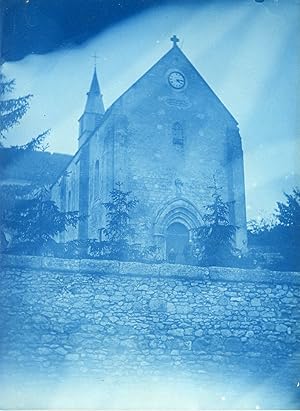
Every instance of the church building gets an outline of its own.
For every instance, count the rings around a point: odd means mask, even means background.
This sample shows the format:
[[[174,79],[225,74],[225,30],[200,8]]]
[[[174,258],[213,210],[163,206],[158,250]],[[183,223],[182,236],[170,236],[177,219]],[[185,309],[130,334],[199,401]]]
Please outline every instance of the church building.
[[[237,248],[243,251],[247,246],[244,175],[242,146],[237,122],[180,49],[177,37],[172,36],[172,48],[105,111],[96,71],[94,72],[84,111],[79,120],[78,150],[52,188],[52,197],[63,211],[79,210],[80,214],[88,217],[80,222],[77,229],[70,229],[60,237],[60,242],[76,239],[99,238],[106,225],[104,202],[108,202],[109,194],[117,182],[123,183],[123,190],[130,191],[139,201],[132,214],[132,221],[136,234],[133,242],[146,246],[157,245],[165,258],[170,248],[174,248],[178,257],[177,262],[184,262],[184,248],[192,238],[194,229],[203,224],[202,216],[205,212],[205,206],[212,202],[211,187],[214,177],[221,188],[222,199],[230,204],[230,222],[238,227],[235,240]]]

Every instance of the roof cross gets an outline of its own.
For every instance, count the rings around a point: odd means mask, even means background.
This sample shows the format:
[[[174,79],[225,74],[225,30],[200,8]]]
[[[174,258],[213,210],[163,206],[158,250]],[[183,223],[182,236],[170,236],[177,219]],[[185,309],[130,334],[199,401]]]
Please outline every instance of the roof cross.
[[[101,58],[98,56],[97,57],[96,51],[92,57],[94,60],[94,66],[96,69],[97,59]]]
[[[170,39],[173,43],[173,47],[176,47],[178,42],[179,42],[179,40],[176,35],[173,35]]]

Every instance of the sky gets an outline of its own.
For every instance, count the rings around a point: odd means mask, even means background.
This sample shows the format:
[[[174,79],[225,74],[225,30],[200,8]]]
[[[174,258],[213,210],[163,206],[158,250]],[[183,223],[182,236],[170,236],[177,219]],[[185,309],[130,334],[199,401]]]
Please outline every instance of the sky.
[[[250,0],[192,3],[155,6],[109,26],[79,45],[55,49],[45,54],[31,54],[19,60],[5,63],[2,68],[5,75],[16,80],[15,96],[33,93],[30,108],[20,124],[7,135],[7,145],[20,144],[47,129],[51,129],[48,140],[49,150],[55,152],[73,153],[77,150],[78,120],[83,110],[93,71],[94,63],[93,54],[98,54],[97,69],[104,102],[106,108],[171,48],[170,37],[175,33],[180,39],[179,46],[239,123],[244,153],[247,212],[248,219],[271,215],[278,201],[284,200],[283,191],[290,192],[293,187],[300,184],[300,171],[297,162],[300,152],[299,134],[300,130],[300,89],[299,85],[300,63],[300,2],[296,0],[265,0],[262,4]]]

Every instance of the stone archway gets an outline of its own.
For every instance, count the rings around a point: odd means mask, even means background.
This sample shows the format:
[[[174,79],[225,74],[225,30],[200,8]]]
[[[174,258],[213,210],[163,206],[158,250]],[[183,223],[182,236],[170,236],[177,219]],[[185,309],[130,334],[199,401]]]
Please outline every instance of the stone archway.
[[[195,206],[188,200],[182,198],[178,199],[178,198],[167,203],[158,211],[154,226],[154,236],[156,245],[162,250],[162,257],[168,261],[168,255],[172,241],[178,244],[178,248],[180,256],[176,259],[183,263],[183,248],[185,243],[192,239],[192,230],[200,226],[202,220],[199,212]],[[176,241],[176,236],[178,237]],[[173,236],[171,240],[171,236]]]

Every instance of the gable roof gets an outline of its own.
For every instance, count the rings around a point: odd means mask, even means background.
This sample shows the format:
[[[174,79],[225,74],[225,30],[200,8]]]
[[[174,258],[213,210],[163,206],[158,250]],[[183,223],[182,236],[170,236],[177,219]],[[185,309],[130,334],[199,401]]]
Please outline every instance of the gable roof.
[[[155,63],[141,76],[126,90],[117,98],[105,112],[100,123],[86,140],[78,149],[74,155],[68,163],[65,168],[66,169],[72,161],[78,154],[85,145],[87,145],[98,129],[102,127],[113,112],[114,109],[117,105],[128,92],[139,82],[144,78],[158,65],[164,60],[170,56],[176,53],[178,57],[183,59],[192,69],[202,82],[207,88],[210,92],[232,119],[235,124],[239,124],[236,120],[226,107],[218,97],[198,71],[187,57],[180,48],[176,44]],[[92,79],[91,88],[94,82],[95,71]],[[53,185],[57,182],[54,180]],[[55,179],[57,180],[59,176]]]
[[[195,67],[183,52],[179,46],[175,45],[166,53],[155,63],[141,76],[126,90],[114,101],[107,111],[113,109],[115,105],[117,105],[124,96],[138,83],[142,80],[156,67],[160,64],[166,59],[174,54],[179,58],[183,59],[191,68],[201,81],[223,108],[235,123],[238,124],[236,120],[220,99],[217,95],[208,84]],[[103,117],[103,123],[107,117],[106,116]],[[96,128],[98,129],[100,127],[100,126]]]
[[[212,89],[194,66],[180,48],[176,44],[166,53],[153,65],[141,76],[126,90],[116,99],[106,111],[103,117],[103,121],[101,123],[94,131],[91,136],[87,139],[85,143],[87,143],[93,135],[102,125],[109,116],[114,108],[131,89],[144,78],[157,66],[164,60],[170,56],[176,53],[178,57],[183,59],[192,69],[195,73],[205,85],[209,90],[214,97],[228,114],[236,124],[239,124],[223,103]]]

